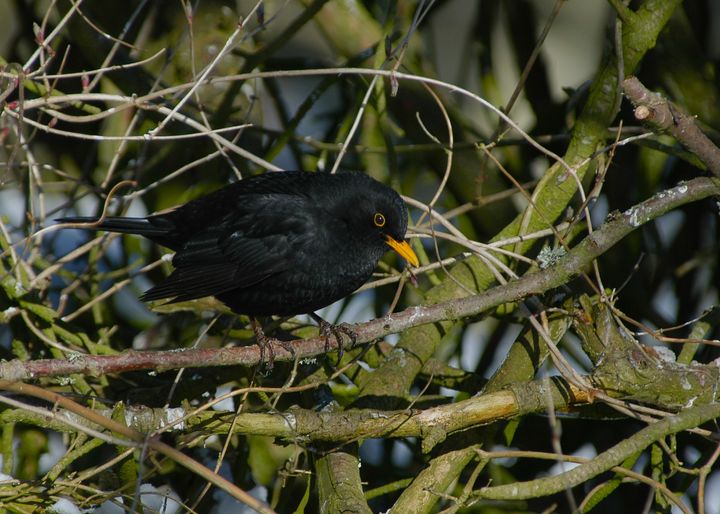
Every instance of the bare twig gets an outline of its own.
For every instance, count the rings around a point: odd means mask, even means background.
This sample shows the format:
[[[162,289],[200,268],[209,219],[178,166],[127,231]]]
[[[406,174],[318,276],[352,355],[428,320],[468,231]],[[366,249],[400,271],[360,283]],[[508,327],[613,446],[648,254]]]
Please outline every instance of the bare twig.
[[[625,94],[635,107],[635,117],[656,131],[667,131],[701,160],[715,176],[720,177],[720,150],[702,131],[698,126],[696,118],[685,113],[677,106],[660,95],[649,90],[635,77],[629,77],[623,81],[623,89]]]

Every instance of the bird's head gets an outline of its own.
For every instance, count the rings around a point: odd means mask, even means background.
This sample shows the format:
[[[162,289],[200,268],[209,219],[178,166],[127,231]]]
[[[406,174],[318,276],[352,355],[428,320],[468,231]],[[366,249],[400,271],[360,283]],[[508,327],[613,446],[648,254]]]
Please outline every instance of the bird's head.
[[[371,188],[359,196],[351,205],[347,205],[346,218],[359,234],[372,241],[380,248],[392,249],[414,267],[419,265],[418,257],[404,238],[406,233],[408,213],[404,203],[398,194],[393,190],[372,180]]]
[[[419,265],[418,257],[409,245],[404,239],[407,225],[406,212],[403,208],[401,212],[391,209],[386,209],[383,205],[376,207],[371,217],[369,212],[365,213],[372,219],[372,226],[369,230],[374,230],[382,239],[386,245],[397,253],[402,257],[411,265],[415,267]]]

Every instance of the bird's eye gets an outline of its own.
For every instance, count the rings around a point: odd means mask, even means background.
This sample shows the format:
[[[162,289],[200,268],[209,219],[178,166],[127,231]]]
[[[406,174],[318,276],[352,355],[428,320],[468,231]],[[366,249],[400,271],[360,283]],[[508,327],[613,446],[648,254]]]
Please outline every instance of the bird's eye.
[[[386,220],[383,214],[379,213],[375,213],[374,216],[373,221],[376,227],[382,227],[386,224]]]

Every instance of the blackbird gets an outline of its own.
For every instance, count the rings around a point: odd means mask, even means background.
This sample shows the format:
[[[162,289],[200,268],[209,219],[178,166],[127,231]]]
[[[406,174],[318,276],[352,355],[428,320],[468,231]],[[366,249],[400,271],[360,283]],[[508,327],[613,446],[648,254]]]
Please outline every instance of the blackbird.
[[[167,299],[175,303],[213,295],[236,312],[253,316],[310,314],[352,293],[370,277],[379,260],[388,249],[393,249],[413,266],[418,266],[418,258],[404,239],[408,215],[404,203],[395,191],[366,175],[354,172],[335,174],[289,171],[268,173],[243,179],[169,211],[142,218],[108,217],[101,219],[89,217],[67,217],[56,220],[65,223],[84,223],[83,228],[141,235],[176,252],[172,260],[175,269],[167,278],[140,296],[143,301]]]

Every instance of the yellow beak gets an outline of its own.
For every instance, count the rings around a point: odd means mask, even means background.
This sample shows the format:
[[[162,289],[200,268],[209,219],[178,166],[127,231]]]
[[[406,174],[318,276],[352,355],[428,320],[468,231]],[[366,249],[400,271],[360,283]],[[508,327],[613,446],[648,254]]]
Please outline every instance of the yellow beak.
[[[419,259],[415,253],[406,241],[398,241],[386,234],[386,243],[396,252],[402,257],[411,265],[415,267],[419,266]]]

